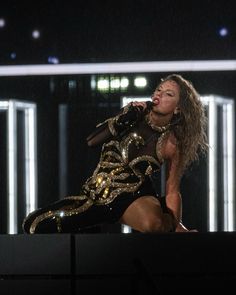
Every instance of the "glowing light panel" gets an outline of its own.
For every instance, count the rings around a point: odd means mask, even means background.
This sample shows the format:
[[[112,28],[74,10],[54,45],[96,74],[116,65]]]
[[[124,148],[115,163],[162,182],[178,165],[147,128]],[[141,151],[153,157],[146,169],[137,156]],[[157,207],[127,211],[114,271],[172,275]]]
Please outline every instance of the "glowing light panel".
[[[169,61],[135,62],[107,63],[98,63],[66,64],[44,65],[37,65],[0,66],[0,76],[22,76],[45,75],[89,74],[114,73],[137,73],[174,72],[178,72],[207,71],[236,71],[236,60],[191,60],[189,61],[183,60],[181,61]]]
[[[15,234],[18,232],[17,215],[18,215],[17,208],[17,127],[16,123],[17,117],[17,111],[20,110],[24,112],[25,128],[24,132],[25,138],[25,151],[24,155],[25,167],[25,188],[26,194],[25,198],[26,207],[25,209],[26,215],[37,208],[37,175],[36,146],[36,105],[33,103],[24,102],[11,99],[12,100],[0,100],[0,111],[7,111],[7,155],[8,177],[8,183],[7,226],[7,232],[10,234]]]

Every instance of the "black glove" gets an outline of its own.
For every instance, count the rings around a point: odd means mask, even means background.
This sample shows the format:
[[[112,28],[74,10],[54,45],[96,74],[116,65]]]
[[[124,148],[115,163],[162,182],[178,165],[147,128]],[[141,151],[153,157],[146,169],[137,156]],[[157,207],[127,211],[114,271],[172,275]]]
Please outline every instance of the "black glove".
[[[134,126],[140,119],[150,111],[153,105],[154,104],[150,101],[147,101],[145,111],[144,108],[141,106],[135,106],[131,103],[128,108],[124,113],[118,116],[115,122],[114,127],[118,134],[124,131],[129,127],[130,128]]]

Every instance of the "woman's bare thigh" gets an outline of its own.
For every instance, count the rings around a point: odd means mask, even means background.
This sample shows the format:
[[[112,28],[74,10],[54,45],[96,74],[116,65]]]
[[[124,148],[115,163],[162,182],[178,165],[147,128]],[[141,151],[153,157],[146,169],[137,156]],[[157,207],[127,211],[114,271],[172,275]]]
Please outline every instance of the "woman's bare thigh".
[[[152,196],[142,196],[129,205],[129,206],[125,211],[120,220],[120,224],[121,223],[131,226],[134,229],[142,231],[143,225],[143,223],[148,220],[146,219],[157,218],[161,218],[162,214],[162,210],[161,205],[157,198]]]

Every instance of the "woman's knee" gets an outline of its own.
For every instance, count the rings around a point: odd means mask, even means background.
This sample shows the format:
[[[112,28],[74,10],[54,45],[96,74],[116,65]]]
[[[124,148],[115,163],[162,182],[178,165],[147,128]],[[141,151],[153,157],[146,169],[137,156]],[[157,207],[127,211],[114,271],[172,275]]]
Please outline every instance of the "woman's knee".
[[[153,216],[149,216],[146,218],[144,218],[142,223],[141,228],[142,232],[147,233],[158,232],[162,232],[163,230],[163,222],[161,217]]]
[[[160,216],[150,216],[143,220],[142,227],[142,231],[147,233],[162,232],[168,232],[173,231],[173,230],[175,226],[174,221],[171,215],[167,213],[165,213]]]

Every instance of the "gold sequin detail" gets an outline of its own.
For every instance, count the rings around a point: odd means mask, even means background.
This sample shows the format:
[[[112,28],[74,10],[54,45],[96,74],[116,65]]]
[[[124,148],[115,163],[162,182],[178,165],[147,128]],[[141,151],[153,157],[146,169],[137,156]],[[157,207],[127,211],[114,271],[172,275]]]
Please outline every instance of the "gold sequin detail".
[[[123,160],[123,162],[127,164],[129,160],[128,157],[128,153],[130,144],[133,142],[134,142],[137,147],[140,145],[144,145],[145,143],[142,137],[137,135],[137,133],[131,133],[122,141],[121,141],[120,145],[121,149],[121,153]]]
[[[170,123],[164,126],[157,126],[152,123],[150,119],[150,113],[149,113],[145,116],[145,120],[146,122],[152,129],[161,133],[166,132],[170,127]]]
[[[48,211],[36,217],[34,221],[32,223],[30,229],[30,233],[33,234],[34,234],[36,228],[39,223],[46,219],[53,218],[54,218],[57,225],[57,230],[59,225],[59,229],[61,228],[61,224],[58,225],[58,219],[61,218],[61,214],[63,210],[63,218],[64,217],[66,217],[71,216],[75,214],[78,214],[85,211],[86,210],[93,204],[92,200],[88,199],[87,200],[83,205],[82,205],[77,208],[72,209],[68,210],[68,209],[64,210],[61,207],[60,210],[50,211]],[[88,197],[84,196],[71,196],[73,197],[68,197],[68,198],[76,200],[84,200]]]
[[[44,220],[52,218],[56,224],[58,232],[64,231],[63,230],[61,222],[63,218],[84,212],[93,205],[105,205],[110,203],[118,196],[123,193],[132,193],[136,192],[145,180],[146,175],[151,175],[154,169],[160,169],[160,166],[163,159],[159,151],[166,132],[163,132],[156,144],[156,151],[158,158],[157,160],[154,156],[145,155],[137,157],[129,162],[129,148],[131,144],[135,144],[137,147],[145,145],[144,139],[136,133],[134,132],[129,134],[120,142],[113,140],[103,145],[99,162],[91,177],[87,179],[82,188],[82,194],[77,196],[70,196],[66,198],[75,201],[75,206],[71,207],[69,205],[63,207],[59,210],[49,211],[42,214],[35,218],[30,228],[30,233],[34,233],[38,224]],[[144,170],[140,168],[145,166]]]

